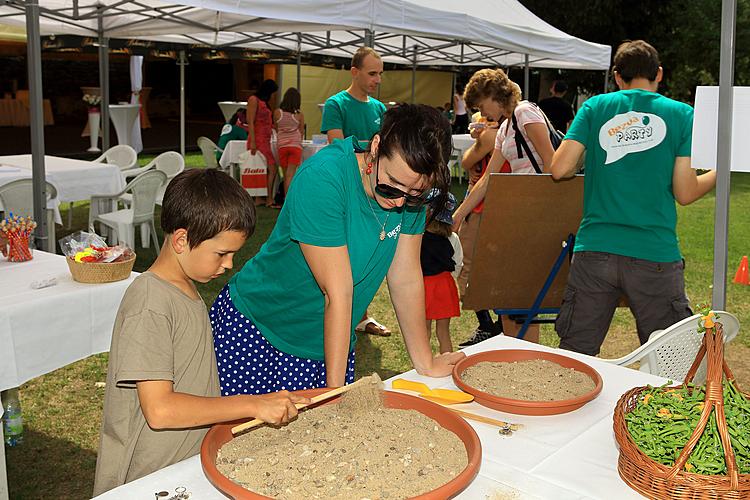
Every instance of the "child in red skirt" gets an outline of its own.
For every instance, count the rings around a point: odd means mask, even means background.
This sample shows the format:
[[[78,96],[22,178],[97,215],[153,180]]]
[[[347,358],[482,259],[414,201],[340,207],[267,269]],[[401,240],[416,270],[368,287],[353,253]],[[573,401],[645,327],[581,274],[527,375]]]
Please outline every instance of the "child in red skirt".
[[[423,236],[420,259],[424,278],[426,316],[428,332],[432,333],[432,320],[436,323],[436,332],[440,353],[453,352],[450,335],[450,318],[460,316],[459,298],[455,278],[462,265],[463,255],[458,237],[452,230],[452,213],[456,206],[456,198],[450,192],[445,206],[433,213],[433,207],[428,208],[427,219],[428,223]]]

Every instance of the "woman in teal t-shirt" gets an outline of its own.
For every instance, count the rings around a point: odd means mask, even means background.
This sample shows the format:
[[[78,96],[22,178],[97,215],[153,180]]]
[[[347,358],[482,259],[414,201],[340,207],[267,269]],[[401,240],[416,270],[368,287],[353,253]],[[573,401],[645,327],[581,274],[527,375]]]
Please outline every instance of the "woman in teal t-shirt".
[[[344,385],[354,379],[354,321],[359,319],[387,275],[390,294],[411,360],[419,373],[437,377],[449,375],[454,364],[464,356],[461,352],[433,356],[426,327],[423,282],[420,264],[421,237],[425,226],[425,194],[435,187],[446,194],[449,181],[447,163],[452,150],[450,125],[436,109],[420,105],[405,105],[389,110],[384,116],[380,134],[374,136],[367,151],[359,149],[356,137],[338,140],[305,162],[298,170],[273,231],[256,256],[245,264],[218,296],[210,312],[222,391],[223,395],[243,393],[260,394],[278,391]]]

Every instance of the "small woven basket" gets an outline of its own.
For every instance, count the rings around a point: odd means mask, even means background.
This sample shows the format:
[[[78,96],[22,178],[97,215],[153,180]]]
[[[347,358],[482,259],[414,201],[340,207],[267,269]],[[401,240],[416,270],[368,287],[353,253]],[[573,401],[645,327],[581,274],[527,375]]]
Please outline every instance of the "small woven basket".
[[[74,280],[78,282],[87,283],[106,283],[118,281],[128,278],[133,268],[135,261],[135,254],[130,258],[123,261],[111,263],[81,263],[77,262],[71,257],[66,258],[68,266]]]
[[[619,474],[626,483],[642,495],[655,499],[750,499],[750,474],[739,474],[725,418],[722,383],[724,374],[728,380],[734,381],[734,377],[724,359],[723,350],[723,333],[721,325],[717,323],[715,328],[707,328],[699,351],[683,384],[673,388],[684,388],[693,378],[704,356],[707,356],[707,372],[705,394],[705,404],[698,424],[674,465],[670,467],[655,462],[639,449],[629,433],[624,416],[638,404],[641,392],[648,387],[637,387],[625,393],[617,403],[614,414],[614,434],[620,449],[618,464]],[[686,472],[683,468],[703,433],[714,408],[718,431],[724,450],[728,475],[705,475]]]

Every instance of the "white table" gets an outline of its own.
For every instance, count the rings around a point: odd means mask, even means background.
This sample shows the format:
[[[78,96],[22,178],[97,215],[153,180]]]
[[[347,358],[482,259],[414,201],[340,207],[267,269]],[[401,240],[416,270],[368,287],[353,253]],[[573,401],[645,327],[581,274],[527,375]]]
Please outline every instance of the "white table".
[[[140,111],[140,104],[111,104],[109,107],[110,116],[115,128],[118,140],[118,144],[125,144],[133,147],[132,134],[133,127]]]
[[[115,316],[125,290],[138,274],[134,273],[126,280],[104,284],[84,284],[73,281],[63,256],[34,250],[34,257],[30,262],[12,263],[0,258],[0,357],[0,390],[17,387],[29,380],[91,355],[109,350]],[[7,491],[5,479],[4,446],[0,443],[0,500]],[[30,282],[55,276],[58,284],[49,288],[31,289]]]
[[[608,500],[642,498],[621,480],[617,472],[618,451],[612,429],[612,417],[615,404],[622,394],[633,387],[649,384],[660,385],[667,379],[610,364],[588,356],[562,352],[588,363],[600,373],[604,382],[602,391],[598,398],[578,410],[567,414],[541,417],[512,415],[486,408],[474,403],[461,406],[468,411],[503,420],[524,424],[524,428],[507,437],[500,437],[496,427],[469,420],[482,442],[482,461],[479,475],[457,498],[468,500],[490,498],[494,495],[516,491],[516,498],[596,499],[605,495]],[[226,498],[209,483],[202,471],[199,458],[195,456],[101,495],[100,499],[149,498],[155,491],[168,490],[172,493],[177,486],[184,486],[197,498],[208,500]],[[557,352],[561,351],[506,337],[497,337],[465,349],[467,354],[496,349],[524,348]],[[398,377],[426,383],[432,388],[456,388],[450,377],[436,379],[420,376],[413,370]],[[385,386],[390,387],[390,379]]]
[[[247,102],[233,101],[221,101],[217,103],[220,108],[224,118],[224,123],[228,122],[232,115],[239,109],[247,107]]]
[[[81,200],[88,200],[94,194],[112,194],[120,192],[126,185],[120,170],[116,165],[51,156],[45,156],[45,172],[46,180],[54,185],[58,193],[57,200],[47,207],[55,209],[55,223],[62,224],[58,208],[59,203],[73,202]],[[32,156],[24,155],[0,156],[0,186],[17,179],[32,178]]]
[[[239,156],[247,150],[246,141],[242,140],[234,140],[228,142],[218,163],[224,168],[230,167],[239,163]],[[302,160],[303,162],[328,145],[329,144],[314,144],[309,140],[302,140]],[[271,146],[277,165],[278,163],[278,154],[276,141],[271,141]]]

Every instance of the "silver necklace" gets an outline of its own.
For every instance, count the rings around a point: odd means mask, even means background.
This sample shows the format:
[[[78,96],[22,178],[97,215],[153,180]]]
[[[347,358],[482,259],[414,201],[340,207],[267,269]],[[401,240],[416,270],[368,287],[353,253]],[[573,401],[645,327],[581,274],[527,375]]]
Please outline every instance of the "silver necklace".
[[[390,215],[390,210],[387,214],[385,221],[381,224],[379,219],[375,213],[370,200],[368,198],[367,202],[372,214],[381,230],[379,234],[379,240],[384,241],[386,237],[385,227],[386,227],[388,219]],[[364,176],[364,171],[360,170],[362,176]],[[369,197],[366,192],[366,197],[369,198]]]

